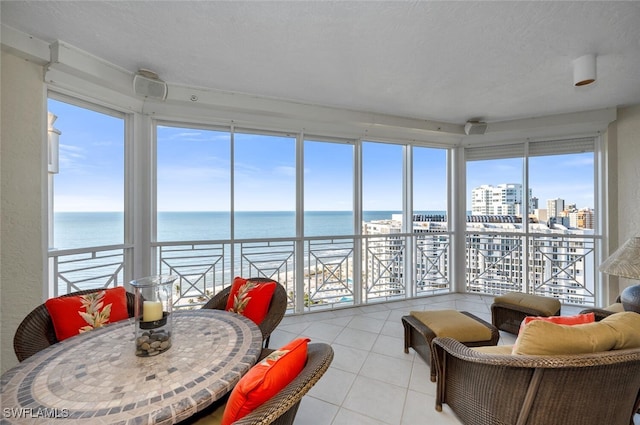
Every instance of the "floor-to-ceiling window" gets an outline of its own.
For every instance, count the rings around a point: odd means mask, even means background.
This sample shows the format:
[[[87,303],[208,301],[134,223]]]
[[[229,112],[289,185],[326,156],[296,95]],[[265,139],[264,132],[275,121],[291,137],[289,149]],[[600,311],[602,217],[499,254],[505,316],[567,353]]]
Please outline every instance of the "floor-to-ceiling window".
[[[175,125],[161,124],[156,126],[156,189],[155,193],[156,207],[156,230],[154,239],[158,243],[156,252],[158,273],[179,275],[174,296],[177,305],[201,305],[230,281],[231,276],[224,271],[229,269],[229,244],[225,243],[231,235],[231,133],[227,130],[192,127],[180,127]],[[198,241],[197,249],[188,241]]]
[[[592,305],[596,298],[595,252],[599,238],[596,216],[596,138],[588,137],[576,139],[536,141],[491,147],[470,148],[466,150],[467,168],[467,207],[468,211],[466,231],[467,291],[485,293],[502,293],[508,291],[518,291],[556,297],[566,303]]]
[[[413,147],[412,152],[412,191],[413,221],[415,268],[414,266],[415,295],[422,295],[434,294],[449,290],[451,262],[450,251],[451,243],[450,222],[447,207],[448,203],[447,150],[434,148],[420,147]]]
[[[304,238],[302,251],[303,277],[304,286],[302,303],[305,311],[325,305],[331,306],[352,305],[358,294],[357,288],[354,284],[354,273],[358,273],[360,267],[355,261],[356,248],[358,244],[353,235],[360,232],[355,222],[354,197],[354,175],[355,146],[354,141],[307,137],[304,141],[303,175],[304,221]]]
[[[164,124],[157,127],[156,177],[157,231],[156,243],[159,273],[180,274],[177,298],[184,307],[200,304],[227,285],[234,276],[264,276],[278,280],[287,290],[291,311],[307,311],[449,291],[449,234],[447,228],[447,149],[419,148],[413,163],[407,161],[411,146],[407,144],[372,142],[295,134],[230,129],[212,130]],[[416,183],[417,210],[407,209],[411,174]],[[428,213],[437,213],[431,228],[437,235],[424,227],[424,219]],[[211,209],[219,216],[222,232],[209,228],[217,223]],[[415,175],[409,172],[413,165],[417,168]],[[413,233],[414,222],[421,222]],[[179,226],[181,231],[168,231]],[[403,229],[404,219],[410,223]]]
[[[363,240],[363,300],[389,299],[406,296],[407,284],[405,277],[408,238],[403,235],[403,215],[405,202],[404,169],[405,145],[377,142],[362,142],[362,203],[364,227],[363,232],[367,236]]]
[[[239,130],[233,133],[234,168],[233,179],[233,192],[234,220],[232,232],[234,241],[233,249],[232,274],[246,277],[253,276],[271,278],[283,285],[287,291],[291,309],[297,293],[295,289],[296,256],[296,152],[297,136],[288,134],[259,131]]]
[[[51,296],[99,286],[104,287],[122,285],[123,281],[125,238],[125,117],[120,112],[53,94],[48,98],[49,124],[48,156],[49,188],[49,271],[50,275],[49,290]]]
[[[521,146],[506,146],[499,154],[503,157],[495,158],[467,161],[467,232],[466,249],[467,271],[467,290],[475,292],[492,293],[500,293],[506,291],[526,291],[523,278],[524,268],[522,261],[524,253],[522,233],[525,229],[523,223],[525,202],[524,198],[526,191],[523,179],[523,150]]]
[[[448,149],[388,141],[367,141],[219,126],[184,124],[179,121],[155,121],[150,186],[151,216],[138,222],[152,227],[150,241],[154,267],[136,273],[177,273],[180,277],[177,300],[183,307],[201,304],[239,275],[264,276],[275,278],[287,288],[291,309],[298,312],[440,293],[451,290],[450,272],[456,259],[451,258],[452,220],[448,208],[450,196]],[[555,296],[570,304],[592,304],[596,296],[595,254],[601,237],[597,225],[597,138],[589,137],[580,139],[532,141],[466,148],[466,289],[473,292],[496,293],[514,290]],[[56,294],[89,287],[124,284],[128,251],[147,248],[127,232],[127,186],[135,183],[128,179],[127,166],[127,114],[55,95],[49,99],[49,110],[58,117],[51,131],[59,133],[59,154],[51,167],[51,278]]]
[[[600,234],[596,218],[596,164],[592,138],[561,141],[529,143],[529,184],[537,205],[533,205],[530,233],[534,234],[528,245],[528,283],[530,291],[556,297],[569,304],[594,304],[596,297],[596,251]],[[546,208],[546,224],[544,214]]]

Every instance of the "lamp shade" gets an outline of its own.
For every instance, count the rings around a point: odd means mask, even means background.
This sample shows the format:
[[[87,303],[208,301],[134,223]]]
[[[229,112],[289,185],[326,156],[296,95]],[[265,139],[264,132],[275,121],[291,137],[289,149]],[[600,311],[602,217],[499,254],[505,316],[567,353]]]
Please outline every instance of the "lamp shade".
[[[631,238],[620,247],[605,261],[600,265],[599,270],[608,274],[631,279],[640,279],[640,236],[636,236]]]

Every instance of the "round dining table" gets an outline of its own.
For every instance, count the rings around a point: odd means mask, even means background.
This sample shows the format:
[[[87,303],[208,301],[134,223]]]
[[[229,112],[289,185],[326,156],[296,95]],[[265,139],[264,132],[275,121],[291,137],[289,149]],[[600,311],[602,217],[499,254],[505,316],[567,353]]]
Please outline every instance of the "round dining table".
[[[136,357],[134,319],[124,320],[72,337],[47,348],[7,371],[1,377],[0,399],[2,403],[2,416],[0,423],[21,424],[67,423],[90,424],[174,424],[188,418],[227,394],[245,373],[256,363],[262,349],[262,334],[255,323],[241,315],[220,310],[200,309],[173,312],[172,345],[167,351],[151,357]]]

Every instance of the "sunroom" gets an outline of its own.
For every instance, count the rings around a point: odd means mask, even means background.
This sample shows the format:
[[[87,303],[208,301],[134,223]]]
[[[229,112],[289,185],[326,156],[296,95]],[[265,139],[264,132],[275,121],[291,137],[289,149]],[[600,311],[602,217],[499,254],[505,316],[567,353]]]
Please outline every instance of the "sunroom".
[[[478,304],[483,312],[492,296],[513,291],[556,297],[568,311],[608,305],[634,280],[603,274],[598,267],[614,250],[639,231],[640,88],[637,20],[640,10],[634,3],[557,4],[546,10],[533,3],[515,4],[307,2],[299,3],[207,2],[119,3],[97,2],[2,2],[2,372],[16,365],[11,338],[24,315],[47,298],[93,287],[128,286],[131,280],[157,274],[178,276],[173,297],[175,309],[196,309],[239,276],[272,278],[284,286],[288,294],[287,321],[280,339],[313,316],[329,320],[366,311],[370,316],[415,305]],[[575,58],[593,56],[598,78],[590,85],[574,86]]]

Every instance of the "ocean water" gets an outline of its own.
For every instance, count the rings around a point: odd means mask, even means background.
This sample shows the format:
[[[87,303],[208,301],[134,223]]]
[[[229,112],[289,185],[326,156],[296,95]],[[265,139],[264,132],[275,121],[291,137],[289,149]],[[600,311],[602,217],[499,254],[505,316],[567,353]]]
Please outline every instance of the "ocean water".
[[[53,248],[66,249],[119,244],[124,243],[124,218],[122,213],[114,212],[59,212],[54,214],[54,239]],[[159,242],[213,240],[226,240],[230,238],[230,214],[226,212],[160,212],[158,216],[157,234]],[[235,212],[235,239],[295,237],[295,212],[274,212]],[[305,213],[305,236],[338,236],[355,234],[352,211],[311,211]],[[400,211],[364,211],[363,216],[364,221],[387,219]],[[417,211],[426,214],[445,214],[441,211]]]

